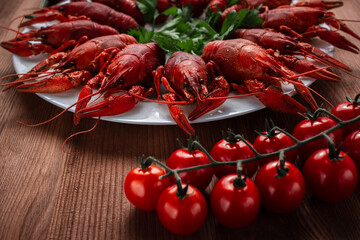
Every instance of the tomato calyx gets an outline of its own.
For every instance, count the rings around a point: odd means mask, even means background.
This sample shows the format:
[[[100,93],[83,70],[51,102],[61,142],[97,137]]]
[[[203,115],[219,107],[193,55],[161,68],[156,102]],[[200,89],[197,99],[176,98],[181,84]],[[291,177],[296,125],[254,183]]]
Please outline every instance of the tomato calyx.
[[[193,140],[191,136],[190,136],[187,141],[187,146],[186,146],[181,142],[179,138],[177,138],[178,143],[182,149],[184,149],[190,152],[190,153],[194,153],[196,149],[197,151],[198,149],[196,144],[193,143],[198,141],[197,140]]]
[[[301,115],[305,118],[310,120],[313,121],[317,120],[320,116],[323,113],[324,109],[320,107],[321,108],[318,108],[315,112],[311,113],[309,109],[308,110],[306,114],[299,114]]]
[[[279,179],[287,175],[289,171],[289,168],[285,166],[285,160],[284,153],[282,150],[280,153],[280,158],[279,163],[280,161],[280,168],[278,163],[276,166],[276,170],[278,175],[274,176]]]
[[[335,144],[327,134],[323,134],[326,139],[327,139],[329,147],[329,152],[328,157],[330,161],[339,161],[345,158],[345,156],[340,156],[341,149],[342,143],[340,144],[338,148],[336,148]]]
[[[141,169],[144,170],[148,169],[151,165],[153,161],[154,158],[152,157],[147,157],[145,160],[144,155],[140,156],[138,161],[135,156],[135,165]]]
[[[186,185],[183,189],[181,179],[176,171],[174,173],[176,181],[177,189],[176,193],[177,197],[181,200],[185,199],[185,198],[190,195],[188,194],[187,193],[189,185],[189,183],[188,181]]]
[[[229,128],[225,134],[224,130],[222,133],[224,140],[228,142],[233,144],[238,142],[240,139],[239,135],[234,133],[232,129]]]
[[[242,169],[243,171],[241,161],[238,161],[237,164],[237,171],[238,177],[237,177],[233,180],[233,184],[235,188],[243,188],[247,186],[246,182],[247,178],[247,174],[244,175],[244,177],[242,177]]]
[[[357,95],[356,96],[354,100],[353,100],[349,97],[346,96],[347,101],[353,105],[359,105],[360,103],[360,93]]]
[[[270,125],[269,122],[266,118],[265,120],[265,132],[262,132],[254,131],[258,134],[268,138],[271,138],[281,133],[280,131],[276,131],[276,127],[272,120],[270,118]]]

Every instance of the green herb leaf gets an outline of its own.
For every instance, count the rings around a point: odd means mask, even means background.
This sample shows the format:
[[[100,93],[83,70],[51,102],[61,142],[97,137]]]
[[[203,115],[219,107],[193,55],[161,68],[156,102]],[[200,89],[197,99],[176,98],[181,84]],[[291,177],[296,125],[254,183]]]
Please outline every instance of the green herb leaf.
[[[170,16],[168,15],[176,16],[177,14],[178,8],[176,7],[171,7],[169,8],[163,12],[162,13],[163,15]]]
[[[171,54],[177,51],[183,51],[198,55],[202,55],[203,48],[208,43],[215,40],[220,40],[227,39],[232,33],[236,29],[240,27],[249,27],[256,26],[262,23],[261,19],[257,17],[258,9],[249,10],[247,9],[240,10],[239,12],[232,11],[226,16],[219,33],[215,30],[222,12],[212,13],[208,10],[206,14],[207,16],[206,21],[201,20],[196,18],[192,18],[192,10],[190,5],[180,8],[172,7],[162,13],[165,15],[173,15],[172,19],[155,32],[153,24],[153,31],[148,31],[141,27],[139,29],[129,31],[129,34],[135,37],[140,43],[155,42],[168,53]],[[143,4],[143,9],[149,9],[154,6],[155,0],[140,0]],[[152,1],[152,5],[148,3]]]
[[[145,22],[150,22],[155,20],[159,15],[159,13],[157,9],[157,0],[136,0],[135,3],[141,12],[144,16]]]
[[[227,8],[238,3],[240,0],[230,0],[229,2],[228,0],[227,7],[225,8]]]

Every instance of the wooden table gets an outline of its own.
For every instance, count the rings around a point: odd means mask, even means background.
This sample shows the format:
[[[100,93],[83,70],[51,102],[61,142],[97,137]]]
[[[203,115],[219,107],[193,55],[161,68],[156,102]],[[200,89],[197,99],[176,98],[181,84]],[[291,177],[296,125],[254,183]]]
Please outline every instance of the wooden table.
[[[62,143],[72,133],[91,128],[96,122],[92,119],[84,119],[79,126],[74,126],[72,122],[73,114],[68,112],[58,119],[38,127],[28,127],[18,124],[18,120],[28,123],[37,123],[48,119],[62,111],[34,94],[17,93],[14,89],[0,94],[1,107],[0,114],[0,239],[65,239],[181,239],[163,228],[155,212],[143,212],[132,206],[125,197],[123,186],[125,176],[134,166],[134,158],[142,154],[154,156],[164,162],[177,147],[176,137],[185,142],[186,136],[178,126],[151,126],[120,124],[102,121],[95,130],[88,134],[78,136],[65,144],[66,151],[79,153],[68,155],[62,151]],[[341,239],[360,238],[360,193],[359,188],[348,200],[335,204],[324,203],[307,194],[305,201],[297,210],[289,214],[277,215],[262,210],[254,222],[249,226],[242,229],[232,230],[219,225],[210,211],[204,226],[187,239],[252,239],[256,238],[327,239]],[[193,125],[202,144],[209,150],[221,137],[221,131],[230,128],[243,135],[252,142],[256,136],[255,130],[264,130],[264,118],[271,118],[278,126],[292,130],[301,117],[288,115],[267,110],[261,111],[226,120]],[[360,90],[360,80],[336,70],[343,80],[336,84],[319,80],[311,87],[334,104],[344,101],[346,96],[354,97]],[[26,13],[39,6],[40,0],[31,1],[19,0],[6,1],[1,0],[0,25],[16,28],[16,21],[10,24],[11,20]],[[360,19],[360,0],[345,0],[345,6],[334,11],[338,18]],[[360,59],[359,55],[336,49],[335,57],[349,65],[355,75],[360,76]],[[15,73],[11,54],[1,48],[0,76]],[[14,36],[13,32],[0,30],[0,41],[7,40]],[[359,23],[350,22],[347,24],[359,34]],[[204,196],[209,200],[210,187]],[[351,39],[359,46],[359,41]]]

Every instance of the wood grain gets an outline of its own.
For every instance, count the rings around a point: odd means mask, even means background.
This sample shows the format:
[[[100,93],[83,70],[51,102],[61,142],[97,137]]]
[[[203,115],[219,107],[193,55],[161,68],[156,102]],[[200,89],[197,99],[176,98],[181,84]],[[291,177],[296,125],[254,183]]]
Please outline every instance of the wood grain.
[[[184,237],[175,236],[162,227],[155,212],[144,212],[134,208],[126,199],[123,189],[123,182],[127,172],[134,167],[134,158],[142,154],[154,156],[164,162],[177,147],[176,137],[185,142],[186,136],[177,126],[142,126],[104,122],[100,122],[99,126],[89,134],[77,136],[65,145],[66,151],[79,153],[70,155],[62,152],[63,141],[72,133],[91,128],[96,120],[86,119],[78,126],[72,125],[72,113],[66,113],[62,117],[47,124],[37,127],[28,127],[17,124],[18,120],[28,123],[37,123],[48,119],[62,111],[33,94],[22,94],[12,90],[0,94],[1,107],[0,114],[0,239],[180,239]],[[335,204],[324,203],[307,194],[305,201],[297,210],[289,214],[277,215],[262,210],[253,224],[243,229],[232,230],[219,225],[210,211],[204,226],[197,232],[185,238],[190,239],[261,239],[265,238],[292,239],[358,239],[360,235],[360,193],[358,187],[356,191],[348,200]],[[265,110],[239,117],[220,121],[194,125],[200,140],[208,150],[221,138],[221,131],[230,128],[243,135],[252,142],[256,136],[255,130],[264,130],[264,118],[271,118],[279,126],[290,130],[302,118]],[[318,81],[311,87],[334,104],[344,101],[346,96],[354,97],[360,90],[359,79],[339,71],[334,71],[342,77],[342,82],[335,84],[322,81]],[[40,0],[31,1],[19,0],[6,1],[0,0],[2,7],[0,11],[0,25],[16,28],[16,21],[11,24],[11,20],[39,6]],[[334,11],[339,18],[360,19],[360,0],[344,0],[345,6]],[[353,69],[353,75],[360,76],[360,59],[358,55],[339,50],[335,50],[335,57],[347,64]],[[0,76],[14,73],[11,57],[9,53],[1,48],[0,69]],[[12,32],[0,29],[0,41],[6,40],[14,36]],[[359,23],[349,22],[349,26],[360,34]],[[210,185],[205,196],[209,201]],[[355,44],[360,45],[358,41],[351,38]]]

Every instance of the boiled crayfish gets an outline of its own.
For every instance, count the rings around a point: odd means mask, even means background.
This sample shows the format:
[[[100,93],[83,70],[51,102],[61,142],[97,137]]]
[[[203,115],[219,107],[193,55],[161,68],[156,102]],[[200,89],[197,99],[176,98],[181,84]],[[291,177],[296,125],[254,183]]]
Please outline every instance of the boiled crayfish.
[[[130,16],[121,12],[119,12],[103,4],[98,3],[84,2],[74,2],[61,5],[57,5],[46,8],[41,9],[29,15],[26,15],[25,18],[30,20],[24,22],[19,25],[22,27],[29,26],[36,23],[41,23],[56,20],[63,22],[85,19],[89,19],[100,24],[106,25],[110,26],[114,28],[119,32],[126,32],[131,29],[135,29],[139,26],[137,22]]]
[[[329,9],[331,9],[343,6],[343,2],[341,1],[332,1],[314,0],[299,0],[301,1],[297,1],[297,3],[293,5],[295,6],[299,6],[314,7]]]
[[[1,46],[11,52],[20,56],[25,57],[42,53],[51,53],[60,47],[64,49],[69,45],[85,36],[90,39],[101,36],[118,34],[118,30],[106,25],[101,25],[89,20],[77,20],[75,21],[58,23],[51,26],[38,29],[33,29],[25,33],[18,33],[18,36],[13,40],[1,42]]]
[[[281,80],[295,83],[294,86],[297,91],[309,104],[313,109],[317,109],[318,105],[307,88],[302,83],[293,72],[287,68],[261,47],[250,41],[243,39],[230,39],[232,40],[214,41],[209,43],[205,46],[202,57],[207,62],[212,61],[216,63],[220,72],[228,80],[232,82],[232,86],[241,92],[251,92],[255,93],[258,99],[267,107],[273,110],[296,114],[300,112],[306,112],[306,108],[301,104],[292,98],[282,93],[281,86]]]
[[[120,12],[122,12],[128,15],[133,17],[140,25],[144,25],[145,23],[144,15],[141,12],[137,6],[135,0],[93,0],[93,2],[101,3],[111,7],[112,8]],[[161,13],[172,6],[173,2],[169,0],[158,0],[157,3],[157,8],[159,12],[160,13]],[[163,16],[165,15],[161,15],[156,19],[158,23],[162,22],[167,19]]]
[[[153,92],[153,88],[145,89],[144,85],[152,83],[152,71],[165,62],[165,52],[158,47],[156,43],[148,43],[146,44],[134,44],[126,46],[124,49],[117,51],[116,55],[110,60],[104,71],[102,71],[89,81],[87,83],[80,92],[78,104],[77,104],[74,117],[74,123],[78,124],[81,118],[88,117],[92,117],[111,116],[126,112],[133,108],[140,99],[149,95]],[[100,94],[104,96],[104,100],[93,105],[87,106],[91,98],[94,94]],[[99,88],[96,93],[92,93],[94,88]]]
[[[237,3],[235,8],[239,8],[239,6],[243,6],[242,7],[241,9],[246,8],[256,8],[260,6],[261,5],[269,9],[272,9],[277,8],[283,6],[290,5],[292,2],[292,0],[242,0]],[[343,2],[341,1],[333,1],[311,0],[299,0],[301,1],[296,1],[296,3],[292,5],[294,6],[298,6],[315,7],[321,8],[330,9],[343,6]],[[230,0],[211,0],[208,6],[209,6],[211,12],[216,12],[219,10],[224,11],[229,1]],[[231,11],[232,10],[228,10],[227,12]],[[236,9],[231,9],[234,10]]]
[[[232,38],[241,38],[249,40],[261,46],[266,49],[273,49],[283,55],[278,57],[284,59],[283,63],[288,67],[298,72],[307,72],[318,68],[312,63],[303,59],[299,59],[294,56],[287,56],[288,54],[293,55],[301,55],[305,57],[308,57],[320,63],[333,66],[347,71],[352,71],[349,67],[320,50],[320,49],[313,46],[308,43],[298,41],[288,36],[273,29],[238,29],[233,33]],[[309,76],[320,79],[330,80],[334,81],[339,80],[339,76],[324,69],[323,70],[316,72]]]
[[[118,34],[114,35],[103,36],[86,41],[88,39],[80,40],[80,45],[76,46],[70,51],[65,52],[61,51],[54,53],[42,61],[29,71],[28,73],[11,83],[9,88],[19,85],[16,89],[21,92],[49,93],[65,91],[71,88],[89,80],[101,70],[109,55],[113,51],[124,48],[129,44],[133,44],[138,42],[131,36],[126,34]],[[43,73],[47,76],[44,79],[31,83],[20,84],[22,83],[37,78],[41,78]]]
[[[360,37],[350,29],[341,21],[335,18],[333,13],[320,8],[289,6],[285,6],[266,11],[258,15],[265,21],[260,25],[264,28],[272,28],[284,32],[293,36],[300,40],[305,40],[317,36],[335,46],[355,53],[359,53],[359,48],[348,40],[335,31],[332,31],[319,26],[322,23],[326,23],[338,30],[341,30],[360,40]]]
[[[206,113],[218,107],[225,102],[227,96],[228,96],[230,87],[226,80],[222,76],[214,78],[212,63],[206,64],[201,57],[184,52],[175,52],[168,60],[165,67],[161,66],[154,74],[155,87],[160,98],[160,84],[163,83],[168,92],[162,96],[167,102],[174,104],[167,104],[171,115],[175,122],[187,133],[193,136],[195,132],[188,121],[182,110],[176,105],[178,100],[186,102],[181,104],[197,103],[196,109],[189,114],[189,119],[194,120]],[[218,97],[224,97],[222,98],[215,99]]]

